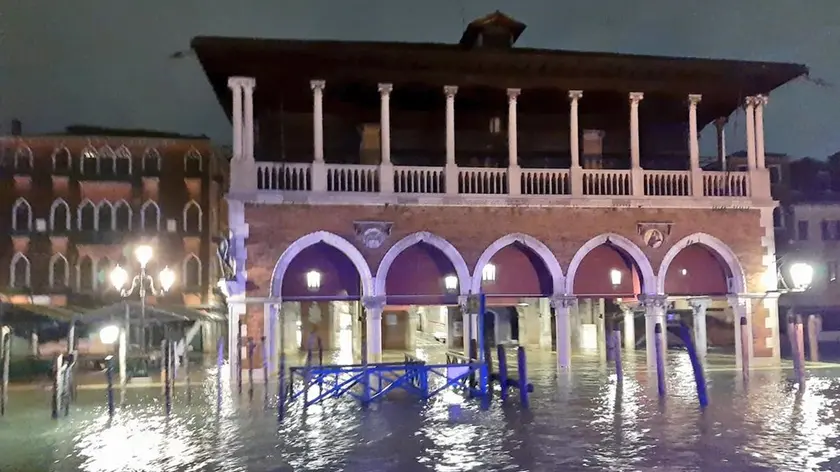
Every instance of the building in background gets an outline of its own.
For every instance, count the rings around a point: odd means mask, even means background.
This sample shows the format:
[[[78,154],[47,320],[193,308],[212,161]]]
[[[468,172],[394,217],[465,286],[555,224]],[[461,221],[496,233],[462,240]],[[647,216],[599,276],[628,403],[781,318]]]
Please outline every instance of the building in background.
[[[202,310],[218,310],[220,302],[215,289],[219,276],[214,238],[226,228],[226,211],[223,204],[227,172],[226,158],[206,138],[160,133],[74,127],[61,134],[36,136],[12,135],[0,139],[0,233],[9,236],[0,240],[0,293],[6,310],[26,310],[40,314],[59,309],[78,313],[115,302],[119,297],[109,280],[110,270],[118,263],[134,274],[139,270],[132,251],[136,244],[150,244],[156,253],[149,265],[149,273],[156,274],[166,265],[178,274],[172,290],[160,300],[150,299],[151,303],[184,306]],[[12,127],[20,131],[19,122]]]

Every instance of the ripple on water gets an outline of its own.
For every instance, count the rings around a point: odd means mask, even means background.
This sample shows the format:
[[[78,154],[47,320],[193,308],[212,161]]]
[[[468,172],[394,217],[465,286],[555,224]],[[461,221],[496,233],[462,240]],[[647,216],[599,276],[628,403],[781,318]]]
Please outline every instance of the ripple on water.
[[[177,392],[172,416],[165,417],[159,389],[130,389],[115,418],[109,422],[101,391],[82,391],[68,418],[50,421],[48,392],[11,393],[11,413],[0,421],[0,470],[89,471],[159,471],[334,470],[359,471],[392,470],[474,471],[641,470],[840,470],[840,369],[813,370],[804,390],[789,380],[789,370],[756,370],[745,387],[734,370],[709,372],[709,408],[699,411],[691,371],[683,354],[673,352],[669,361],[669,396],[661,402],[640,357],[626,360],[625,380],[621,386],[597,359],[578,358],[572,373],[557,373],[550,362],[536,361],[530,372],[535,388],[530,412],[522,412],[515,397],[505,406],[496,401],[486,410],[451,393],[422,405],[408,400],[390,401],[363,411],[350,401],[336,400],[304,410],[292,404],[284,422],[276,422],[276,404],[263,405],[262,389],[257,388],[253,401],[225,390],[219,411],[212,384],[195,389],[192,404],[187,405],[182,391]]]

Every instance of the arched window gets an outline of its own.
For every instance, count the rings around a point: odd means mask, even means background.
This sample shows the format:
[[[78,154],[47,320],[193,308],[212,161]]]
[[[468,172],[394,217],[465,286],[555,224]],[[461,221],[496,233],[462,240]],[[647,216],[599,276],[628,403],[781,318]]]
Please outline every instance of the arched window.
[[[114,229],[114,209],[112,204],[106,200],[102,200],[98,205],[96,210],[97,216],[97,224],[96,231],[108,231]]]
[[[183,228],[184,232],[201,232],[202,228],[202,211],[200,205],[194,200],[192,200],[186,204],[183,211]]]
[[[71,230],[70,209],[66,201],[61,198],[58,198],[52,203],[50,211],[50,229],[54,232],[65,232]]]
[[[79,290],[89,292],[94,290],[94,265],[92,259],[86,255],[80,258],[77,265],[77,285]]]
[[[34,165],[33,154],[31,150],[28,146],[22,145],[16,149],[14,156],[14,168],[16,172],[27,173],[33,169]]]
[[[92,147],[88,146],[83,149],[81,154],[79,166],[81,174],[91,176],[99,174],[99,156],[96,150]]]
[[[199,174],[202,170],[202,156],[195,148],[191,148],[184,156],[184,170],[187,175],[192,175]]]
[[[52,155],[52,159],[53,171],[61,173],[69,172],[72,167],[72,156],[69,150],[65,147],[60,147],[55,149]]]
[[[22,289],[30,287],[30,262],[26,256],[22,253],[18,252],[12,257],[10,264],[10,274],[9,283],[10,287],[18,289]]]
[[[184,282],[184,287],[189,290],[189,289],[201,288],[202,276],[202,264],[199,258],[194,254],[190,254],[184,261],[182,271]]]
[[[132,228],[132,210],[128,202],[124,200],[119,200],[114,207],[115,229],[119,231],[130,231]]]
[[[121,145],[116,151],[116,175],[121,176],[128,176],[132,174],[132,158],[130,150],[124,145]]]
[[[69,288],[69,264],[64,255],[60,253],[55,253],[50,260],[49,273],[49,286],[52,288]]]
[[[12,210],[12,227],[13,231],[32,231],[33,218],[31,206],[27,200],[23,198],[18,198],[14,204]]]
[[[107,145],[99,149],[98,153],[99,159],[99,174],[107,176],[116,174],[116,153]]]
[[[106,291],[112,287],[109,276],[113,265],[112,261],[108,257],[104,257],[99,259],[96,265],[96,272],[94,278],[94,283],[97,289],[101,291]]]
[[[160,210],[156,202],[152,200],[147,200],[141,207],[141,228],[145,230],[151,230],[160,231]]]
[[[149,148],[144,151],[142,162],[143,173],[156,173],[160,172],[161,157],[157,149],[153,148]]]
[[[77,226],[80,231],[96,231],[96,209],[91,200],[86,199],[77,207]]]

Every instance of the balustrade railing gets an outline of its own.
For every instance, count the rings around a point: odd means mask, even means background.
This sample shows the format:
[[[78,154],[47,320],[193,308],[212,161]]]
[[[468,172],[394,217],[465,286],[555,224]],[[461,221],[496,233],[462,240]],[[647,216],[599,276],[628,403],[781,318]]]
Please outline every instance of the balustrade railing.
[[[519,169],[472,167],[456,167],[456,175],[447,175],[447,168],[418,166],[388,166],[345,164],[256,162],[256,187],[263,191],[377,193],[447,195],[480,195],[571,196],[701,197],[752,197],[750,172],[639,170],[634,172],[628,169],[579,169],[575,175],[570,169]]]

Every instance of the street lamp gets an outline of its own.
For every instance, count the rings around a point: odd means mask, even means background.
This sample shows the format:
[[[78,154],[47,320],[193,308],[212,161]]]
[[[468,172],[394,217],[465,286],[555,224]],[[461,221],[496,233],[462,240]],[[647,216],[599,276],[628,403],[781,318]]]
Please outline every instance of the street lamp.
[[[621,284],[622,278],[622,273],[620,270],[616,269],[612,269],[610,272],[610,281],[614,288],[619,286]]]
[[[790,269],[790,275],[794,291],[804,291],[810,286],[813,280],[814,270],[810,264],[802,262],[791,264]]]
[[[496,279],[496,265],[489,263],[483,267],[482,272],[482,281],[489,282],[493,283]]]
[[[444,285],[446,290],[448,291],[452,291],[456,290],[458,284],[458,280],[457,276],[453,275],[449,275],[444,278]]]
[[[151,246],[145,245],[140,245],[135,248],[134,255],[140,266],[140,273],[132,277],[129,288],[125,288],[128,283],[130,275],[125,269],[118,265],[110,272],[110,280],[115,289],[125,298],[130,296],[136,291],[140,294],[141,314],[139,336],[139,340],[142,354],[146,354],[145,329],[145,307],[147,290],[156,296],[161,295],[169,290],[175,281],[175,273],[166,266],[159,274],[157,286],[153,277],[147,274],[146,269],[149,262],[153,256],[153,250]],[[128,311],[126,309],[126,331],[129,326]]]
[[[120,333],[120,329],[115,325],[108,325],[100,329],[99,336],[100,340],[103,344],[110,345],[114,344],[117,340]]]

